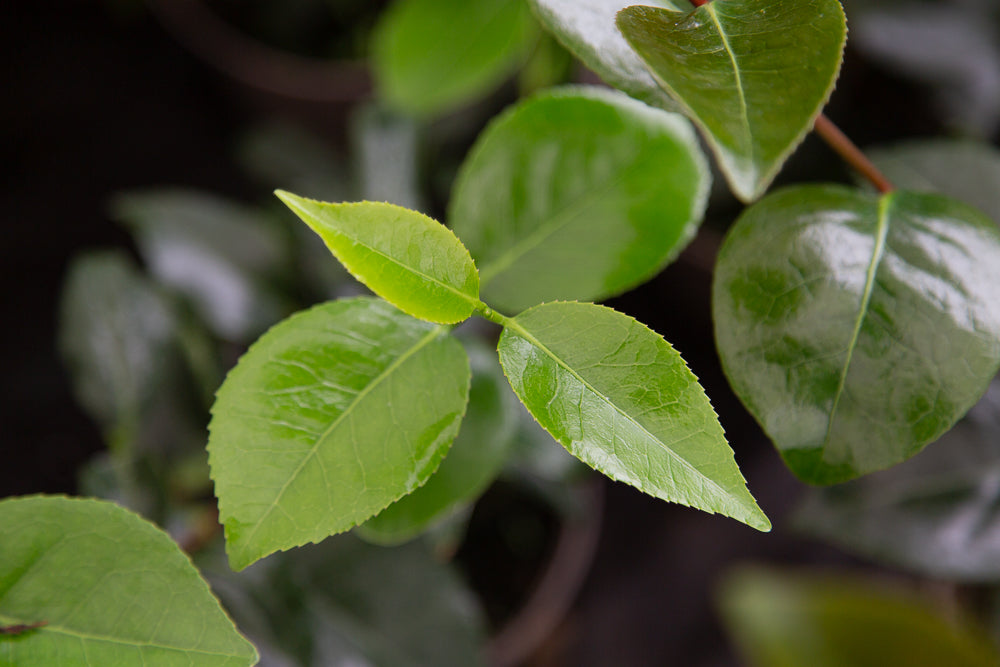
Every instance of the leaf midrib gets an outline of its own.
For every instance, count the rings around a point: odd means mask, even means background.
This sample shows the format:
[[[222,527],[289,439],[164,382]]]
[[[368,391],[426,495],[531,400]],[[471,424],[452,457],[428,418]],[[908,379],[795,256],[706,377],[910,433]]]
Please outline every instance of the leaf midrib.
[[[575,378],[585,387],[596,395],[655,442],[675,460],[679,462],[688,470],[696,476],[704,480],[724,496],[737,500],[735,495],[723,488],[715,481],[700,471],[661,440],[621,408],[603,393],[599,391],[551,350],[532,335],[514,319],[510,319],[506,324],[524,338],[544,352],[558,364]]]
[[[736,56],[731,46],[727,35],[719,19],[713,2],[710,2],[702,7],[712,19],[717,29],[724,48],[729,57],[736,83],[736,89],[740,106],[740,116],[745,134],[744,135],[745,143],[743,147],[747,154],[750,162],[754,165],[755,154],[753,138],[748,113],[748,108],[739,67]]]
[[[307,464],[316,454],[327,438],[354,409],[358,405],[379,385],[390,376],[406,361],[448,329],[445,325],[440,325],[433,328],[408,350],[397,358],[359,392],[351,402],[317,438],[313,445],[305,456],[283,485],[268,508],[255,523],[252,529],[243,542],[251,543],[258,529],[263,525],[280,502],[284,494],[299,475]]]
[[[866,272],[866,278],[861,302],[850,339],[847,346],[845,359],[838,382],[830,411],[828,423],[822,446],[824,450],[829,446],[831,438],[836,415],[841,398],[845,392],[846,382],[855,349],[860,337],[860,332],[864,321],[867,316],[872,294],[874,290],[875,278],[885,252],[885,248],[889,224],[889,214],[893,199],[893,194],[887,194],[881,198],[878,205],[877,232],[876,241],[872,251],[872,257]]]

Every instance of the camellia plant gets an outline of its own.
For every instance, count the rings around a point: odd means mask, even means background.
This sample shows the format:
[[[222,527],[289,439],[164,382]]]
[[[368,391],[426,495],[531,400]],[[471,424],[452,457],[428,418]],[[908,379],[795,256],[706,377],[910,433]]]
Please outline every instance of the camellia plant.
[[[728,516],[765,532],[771,523],[752,498],[705,391],[672,345],[635,319],[595,303],[641,284],[673,260],[693,237],[705,214],[711,177],[697,129],[735,196],[749,205],[727,234],[715,267],[712,300],[717,346],[729,382],[798,478],[818,486],[843,482],[902,463],[949,430],[983,394],[1000,365],[1000,235],[993,221],[971,206],[943,195],[898,189],[822,114],[840,71],[848,30],[839,0],[721,0],[625,7],[616,0],[531,0],[536,17],[563,45],[620,92],[592,86],[561,86],[524,99],[495,119],[480,136],[459,171],[444,225],[416,211],[381,202],[325,203],[280,190],[276,194],[374,294],[326,302],[278,323],[253,344],[225,379],[213,408],[208,451],[230,567],[238,571],[271,554],[353,529],[383,543],[406,540],[482,492],[503,464],[502,447],[477,449],[491,430],[476,394],[477,381],[496,376],[496,359],[516,397],[555,440],[588,466],[657,498]],[[37,497],[0,502],[0,517],[17,531],[19,548],[2,550],[0,572],[0,619],[15,642],[0,637],[0,663],[51,665],[55,655],[100,655],[102,663],[253,664],[253,650],[234,630],[174,544],[136,517],[100,502]],[[876,190],[830,184],[767,188],[809,131],[822,135]],[[144,591],[139,615],[129,605],[102,617],[128,620],[94,628],[86,610],[102,599],[77,586],[73,597],[53,593],[73,574]],[[462,337],[462,323],[476,315],[499,328],[495,359]],[[147,558],[141,571],[116,559],[108,545],[132,540]],[[754,605],[764,598],[752,583],[737,586]]]

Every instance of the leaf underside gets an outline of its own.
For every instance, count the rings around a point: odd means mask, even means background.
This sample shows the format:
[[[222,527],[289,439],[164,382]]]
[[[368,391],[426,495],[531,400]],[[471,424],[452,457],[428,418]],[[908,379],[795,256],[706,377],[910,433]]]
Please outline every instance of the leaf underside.
[[[748,492],[712,406],[699,383],[680,356],[664,339],[633,319],[598,305],[577,303],[551,303],[537,306],[513,318],[503,330],[498,346],[501,362],[512,387],[538,422],[575,456],[615,480],[623,481],[655,497],[730,516],[760,530],[768,530],[771,525]]]
[[[466,406],[469,387],[469,361],[461,345],[442,328],[415,320],[377,299],[359,298],[323,304],[283,321],[255,343],[228,376],[218,394],[210,426],[209,455],[231,563],[238,570],[272,552],[319,540],[355,526],[422,484],[437,467],[455,437]]]
[[[713,289],[713,309],[718,350],[733,388],[776,445],[791,470],[808,483],[825,484],[841,482],[906,460],[951,427],[981,396],[1000,363],[1000,305],[991,291],[1000,283],[1000,237],[994,224],[966,205],[935,195],[896,192],[882,197],[837,186],[805,186],[778,191],[748,209],[730,231],[718,258]]]

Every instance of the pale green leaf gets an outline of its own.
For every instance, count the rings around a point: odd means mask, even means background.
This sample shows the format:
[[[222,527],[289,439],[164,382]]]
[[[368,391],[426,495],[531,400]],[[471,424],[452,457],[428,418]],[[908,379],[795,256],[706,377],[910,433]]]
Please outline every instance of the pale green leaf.
[[[420,115],[429,115],[451,110],[490,92],[506,79],[527,58],[537,34],[537,29],[524,0],[397,0],[381,17],[373,37],[372,60],[379,93],[387,103],[401,110]]]
[[[518,403],[507,384],[493,351],[468,342],[465,349],[469,354],[473,374],[467,412],[455,441],[440,467],[423,486],[388,507],[359,528],[363,537],[379,543],[397,543],[410,539],[435,522],[457,511],[469,502],[476,499],[496,477],[507,458],[518,423]]]
[[[238,570],[274,551],[317,541],[357,525],[425,482],[442,460],[457,432],[466,407],[469,383],[469,362],[459,342],[448,335],[446,328],[417,321],[377,299],[361,298],[326,303],[291,317],[270,330],[255,343],[228,376],[218,394],[210,427],[209,454],[231,564]]]
[[[682,116],[654,109],[621,94],[594,87],[566,87],[543,93],[519,104],[495,120],[476,142],[459,175],[448,216],[453,229],[464,241],[480,267],[483,295],[492,306],[516,312],[545,300],[562,299],[596,300],[615,295],[648,279],[679,253],[693,236],[704,212],[711,177],[693,130]]]
[[[618,27],[664,89],[670,93],[702,130],[735,194],[744,201],[751,201],[763,194],[783,164],[811,128],[830,95],[839,72],[846,35],[846,21],[839,0],[730,0],[709,3],[690,13],[640,6],[629,7],[618,14]]]
[[[900,463],[940,436],[980,398],[1000,364],[1000,306],[994,290],[1000,282],[1000,235],[993,223],[965,204],[936,195],[897,192],[883,196],[836,186],[805,186],[778,191],[748,209],[730,231],[718,257],[713,289],[713,317],[720,356],[731,385],[774,442],[791,470],[805,481],[818,484],[836,483]]]
[[[35,496],[0,501],[0,524],[4,527],[0,547],[0,627],[45,623],[42,627],[14,634],[0,634],[0,664],[21,667],[52,667],[56,665],[99,667],[142,665],[149,667],[236,667],[257,664],[256,650],[239,634],[189,560],[166,534],[140,517],[104,501]]]
[[[671,111],[678,111],[678,106],[653,78],[642,61],[625,40],[614,24],[616,13],[630,3],[625,0],[528,0],[542,24],[571,52],[607,83],[650,105]],[[687,3],[667,0],[650,0],[646,4],[680,10]]]
[[[770,523],[748,492],[712,406],[702,388],[679,354],[661,337],[633,319],[605,307],[579,303],[553,303],[537,306],[507,321],[498,346],[501,361],[512,387],[534,416],[573,455],[613,479],[625,482],[655,497],[730,516],[760,530],[769,530]]]
[[[1000,655],[979,630],[967,621],[963,626],[945,617],[934,602],[908,591],[840,576],[826,575],[787,575],[754,569],[741,571],[725,580],[721,593],[721,606],[725,622],[749,664],[755,667],[880,667],[891,665],[914,667],[988,667],[1000,664]]]
[[[278,190],[276,195],[324,240],[327,246],[352,274],[376,293],[414,317],[438,323],[456,323],[468,318],[478,303],[479,275],[468,251],[450,230],[427,216],[392,204],[369,202],[335,204],[306,199]]]

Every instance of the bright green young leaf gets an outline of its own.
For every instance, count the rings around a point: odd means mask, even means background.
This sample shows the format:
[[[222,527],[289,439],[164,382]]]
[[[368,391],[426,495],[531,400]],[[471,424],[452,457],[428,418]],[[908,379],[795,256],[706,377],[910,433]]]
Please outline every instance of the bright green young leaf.
[[[965,204],[936,195],[897,192],[883,197],[837,186],[805,186],[778,191],[748,209],[729,233],[719,255],[713,287],[713,310],[717,343],[724,369],[736,393],[775,443],[792,472],[814,485],[836,483],[891,466],[910,457],[951,427],[982,395],[1000,363],[1000,304],[994,292],[1000,281],[1000,235],[993,223]]]
[[[614,295],[650,278],[678,253],[693,236],[703,216],[711,177],[693,130],[683,117],[649,107],[622,94],[595,87],[567,87],[540,94],[512,108],[493,122],[477,141],[459,174],[449,212],[449,223],[469,248],[481,270],[482,290],[487,302],[499,308],[517,312],[545,300],[564,299],[596,300]]]
[[[625,482],[655,497],[730,516],[760,530],[769,530],[770,523],[748,492],[712,406],[702,388],[679,354],[661,337],[633,319],[611,309],[591,304],[563,302],[539,305],[507,321],[498,345],[502,366],[515,392],[533,415],[571,454],[613,479]]]
[[[425,482],[439,464],[458,431],[467,403],[470,371],[463,347],[441,327],[417,321],[375,298],[358,298],[323,304],[284,320],[259,339],[230,373],[219,392],[210,426],[210,462],[231,564],[239,570],[272,552],[319,540],[357,525]]]
[[[785,575],[751,568],[729,576],[721,589],[720,604],[725,623],[749,664],[754,667],[876,667],[892,665],[915,667],[988,667],[1000,664],[1000,655],[978,629],[970,623],[960,625],[947,619],[931,600],[922,598],[912,593],[841,576],[825,575]]]
[[[257,664],[255,648],[241,637],[187,557],[166,534],[142,518],[106,501],[34,496],[0,501],[0,522],[4,533],[0,546],[0,627],[44,625],[15,634],[0,634],[0,665],[23,667],[145,665],[149,667],[237,667]]]
[[[814,490],[797,513],[796,524],[802,531],[878,561],[944,580],[995,582],[1000,580],[1000,415],[1000,383],[995,381],[986,395],[957,426],[912,459],[894,467],[845,484]]]
[[[713,149],[734,193],[745,202],[755,200],[765,191],[785,161],[809,131],[832,92],[840,67],[846,36],[846,20],[839,0],[728,0],[709,3],[690,13],[640,6],[629,7],[618,14],[617,25],[655,77],[694,120]]]
[[[323,239],[329,249],[358,280],[405,312],[415,317],[437,323],[456,323],[467,319],[478,303],[479,275],[468,251],[450,230],[427,216],[392,204],[369,202],[335,204],[306,199],[278,190],[276,195]]]
[[[430,115],[451,110],[493,90],[515,71],[530,53],[538,31],[524,0],[396,0],[382,17],[373,37],[372,60],[379,93],[387,103],[400,110],[419,115]]]
[[[168,368],[177,331],[177,315],[171,301],[138,271],[126,254],[115,252],[101,252],[80,257],[70,266],[62,298],[59,337],[60,350],[71,371],[78,400],[103,427],[117,438],[129,440],[140,426],[141,412],[152,398]]]
[[[181,189],[161,189],[122,193],[113,199],[113,210],[134,235],[145,260],[154,276],[163,283],[177,290],[189,298],[204,321],[220,336],[233,340],[251,340],[284,314],[284,304],[269,286],[270,280],[289,264],[289,249],[279,228],[257,210],[201,192]]]
[[[511,392],[497,362],[496,352],[471,343],[466,345],[473,373],[467,411],[458,434],[447,456],[438,469],[423,486],[388,507],[359,528],[365,538],[378,543],[398,543],[411,539],[433,523],[451,514],[480,495],[494,479],[507,459],[518,424],[518,402]]]
[[[624,39],[614,24],[616,13],[630,3],[626,0],[528,0],[542,24],[570,51],[608,84],[650,105],[671,111],[678,111],[678,106],[653,78],[643,62]],[[649,0],[646,4],[680,10],[692,8],[685,1]]]
[[[1000,166],[1000,150],[984,143],[943,139],[911,141],[866,151],[867,155],[896,187],[925,192],[938,192],[978,208],[995,222],[1000,225]]]

